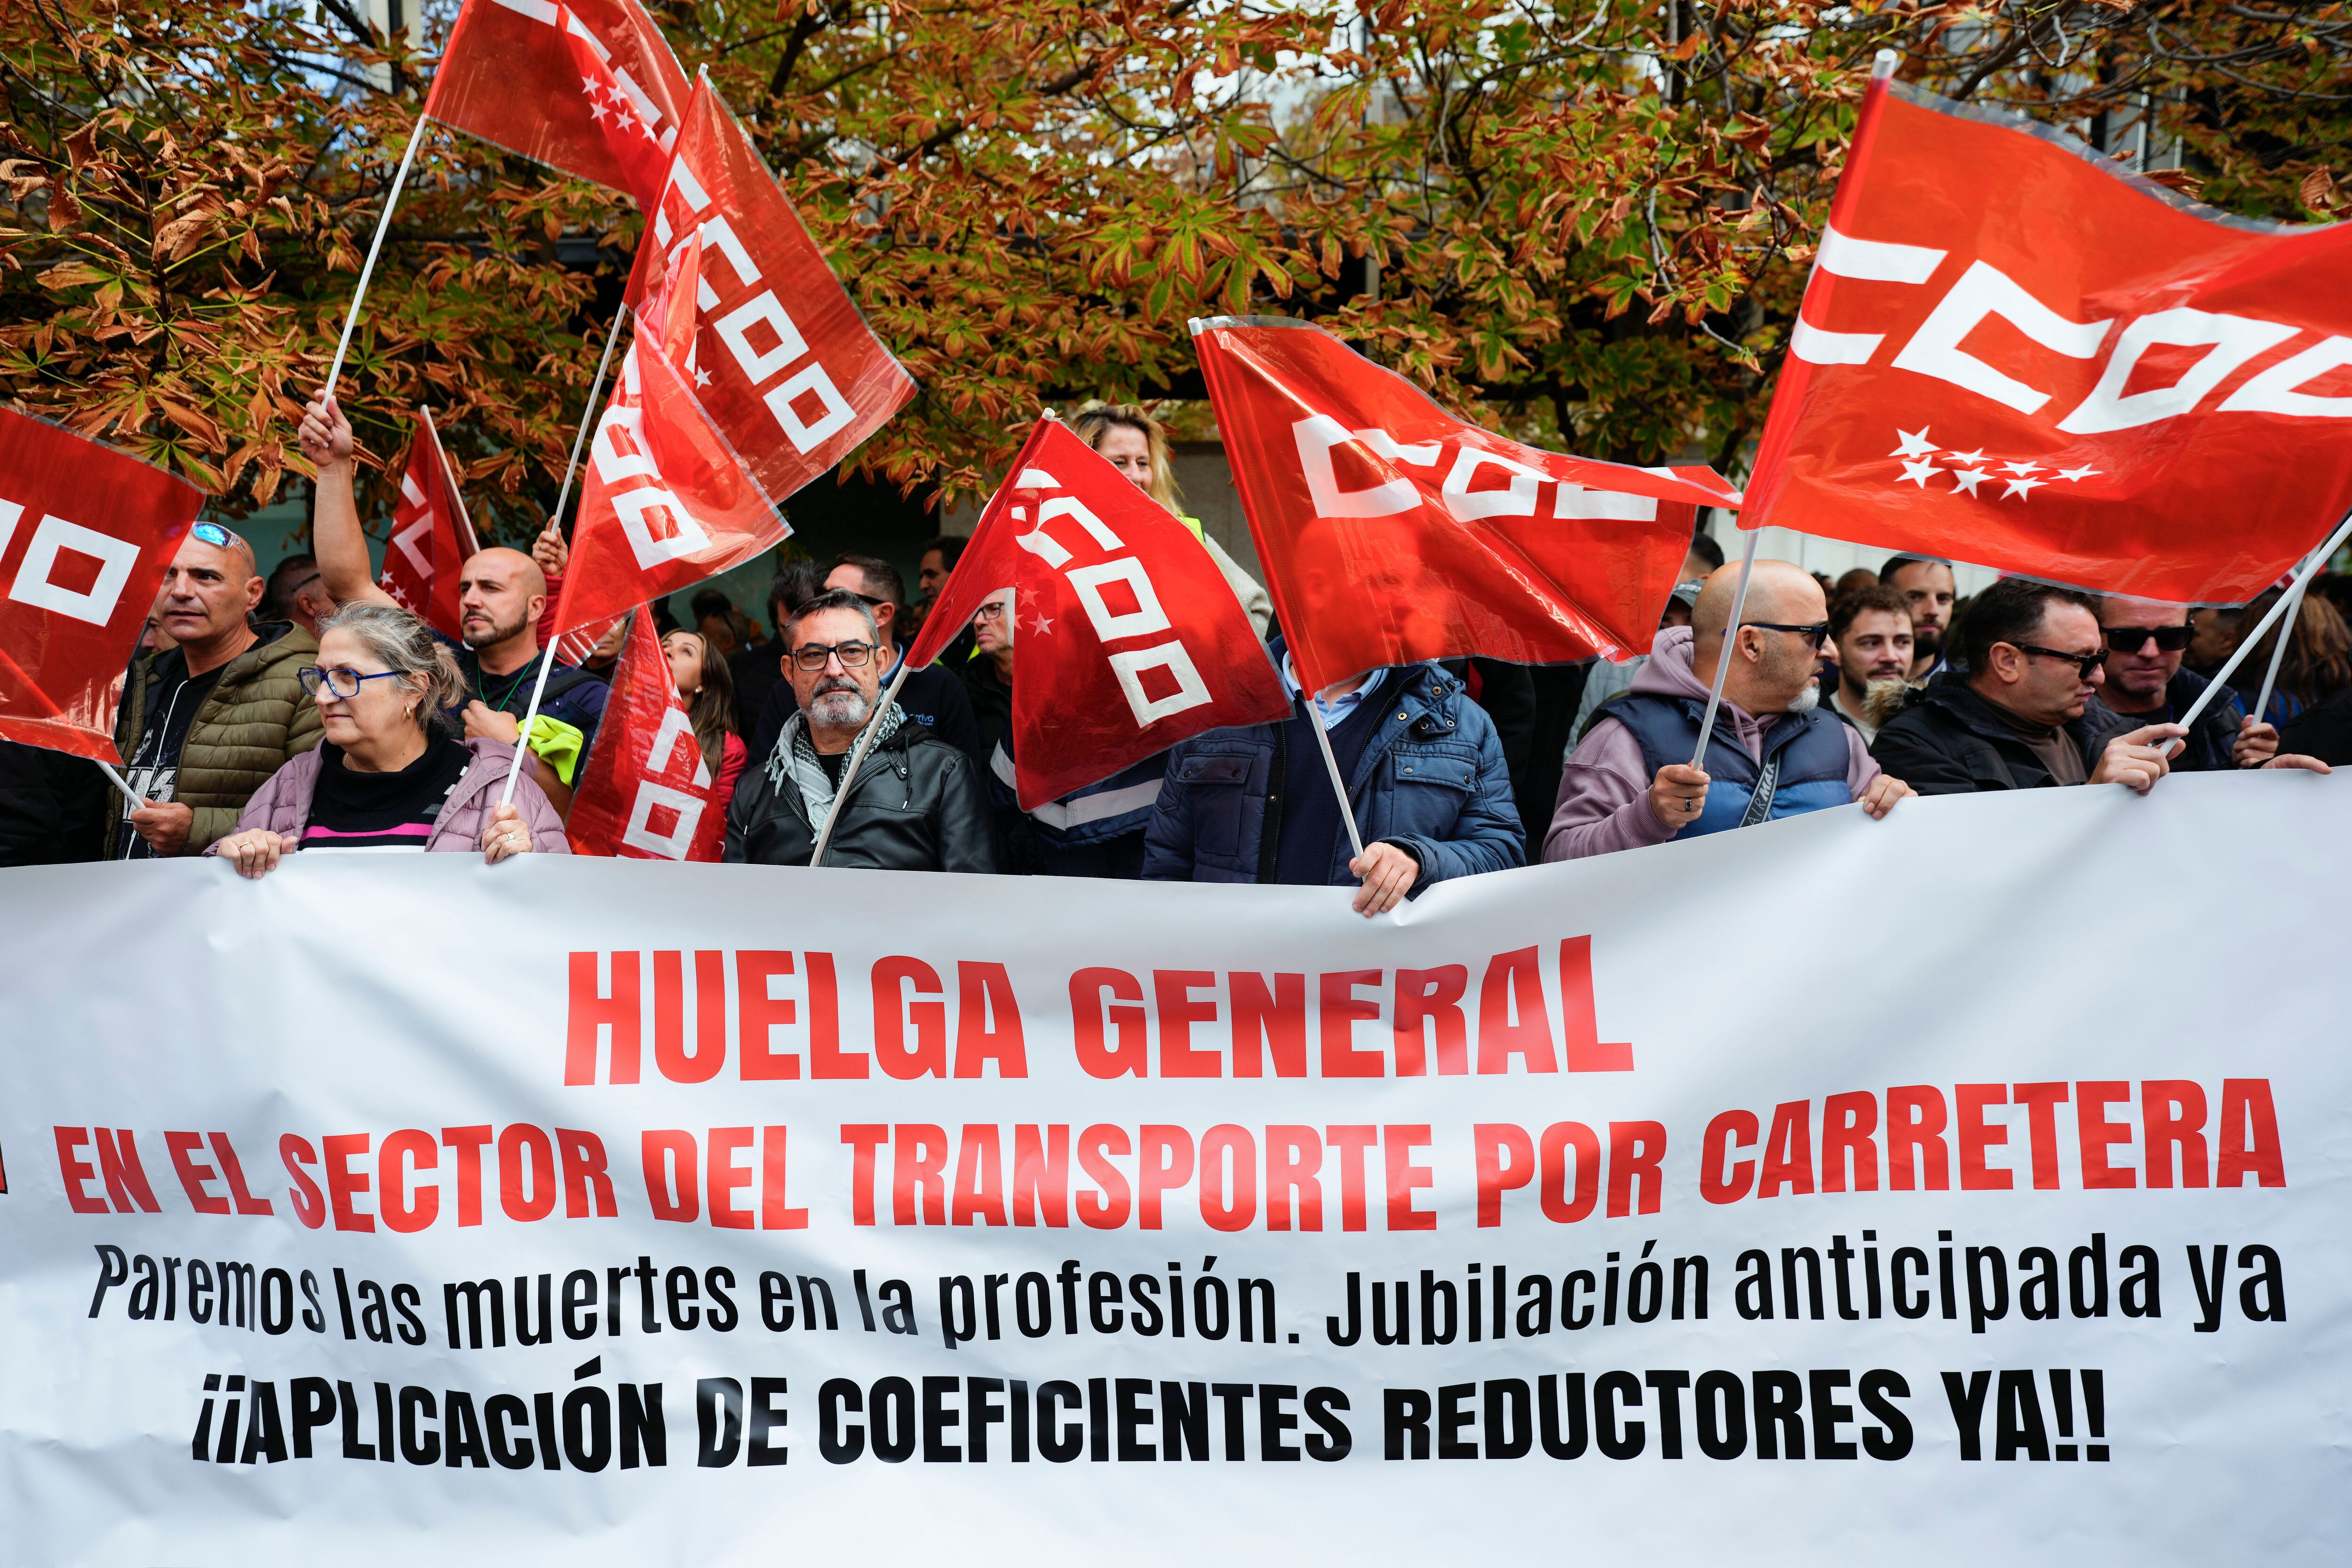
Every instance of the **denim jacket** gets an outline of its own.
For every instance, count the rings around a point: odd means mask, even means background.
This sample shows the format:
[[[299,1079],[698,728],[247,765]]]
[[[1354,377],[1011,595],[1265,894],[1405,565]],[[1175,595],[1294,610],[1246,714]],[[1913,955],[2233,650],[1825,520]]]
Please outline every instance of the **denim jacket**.
[[[1489,717],[1468,699],[1460,681],[1433,663],[1407,668],[1402,689],[1390,682],[1379,727],[1354,770],[1349,792],[1364,840],[1393,843],[1418,859],[1423,870],[1414,893],[1442,879],[1524,865],[1525,839],[1498,735]],[[1147,831],[1145,879],[1244,882],[1274,881],[1281,811],[1273,797],[1286,776],[1287,748],[1317,745],[1309,721],[1297,707],[1288,722],[1210,730],[1171,749],[1165,783]],[[1326,882],[1349,885],[1348,840],[1339,834]]]

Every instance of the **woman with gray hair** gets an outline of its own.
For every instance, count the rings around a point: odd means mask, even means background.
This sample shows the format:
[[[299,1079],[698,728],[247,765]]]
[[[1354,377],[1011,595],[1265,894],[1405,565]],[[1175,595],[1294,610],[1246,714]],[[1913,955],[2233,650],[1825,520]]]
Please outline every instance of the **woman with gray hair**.
[[[464,680],[453,656],[417,616],[388,605],[353,602],[320,621],[317,663],[297,672],[324,721],[321,744],[285,764],[249,799],[235,830],[206,851],[231,860],[247,878],[263,877],[292,851],[480,851],[491,864],[528,851],[569,853],[561,820],[528,771],[520,776],[512,805],[495,804],[509,770],[511,748],[495,740],[455,738],[443,716],[465,701]]]

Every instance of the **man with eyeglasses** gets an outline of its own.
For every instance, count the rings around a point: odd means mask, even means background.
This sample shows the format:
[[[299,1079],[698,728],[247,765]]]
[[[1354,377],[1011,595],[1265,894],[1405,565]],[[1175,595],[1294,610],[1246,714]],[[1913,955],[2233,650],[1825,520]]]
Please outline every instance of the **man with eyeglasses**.
[[[2188,607],[2108,595],[2098,599],[2096,609],[2105,648],[2104,685],[2085,707],[2085,724],[2095,733],[2116,731],[2152,723],[2168,722],[2191,707],[2210,684],[2208,679],[2182,667],[2193,636]],[[2279,752],[2278,730],[2248,716],[2236,692],[2225,687],[2214,699],[2168,763],[2172,772],[2215,771],[2263,767]]]
[[[1880,731],[1872,751],[1881,766],[1899,771],[1923,795],[2096,784],[2122,784],[2144,794],[2169,771],[2168,744],[2185,733],[2179,724],[2162,722],[2120,730],[2086,721],[2085,711],[2106,679],[2106,647],[2091,595],[2013,576],[1978,594],[1961,627],[1966,675],[1948,669],[1931,679]]]
[[[312,664],[319,646],[310,632],[284,622],[249,620],[266,587],[246,540],[215,523],[198,522],[183,542],[166,574],[157,604],[158,622],[174,646],[132,660],[119,711],[114,738],[128,763],[125,776],[145,805],[111,813],[106,831],[105,858],[139,859],[198,854],[232,830],[247,801],[285,763],[320,743],[321,717],[300,686],[297,671]]]
[[[806,866],[836,795],[843,800],[824,864],[882,869],[993,872],[988,809],[972,765],[961,752],[908,717],[899,703],[876,715],[885,646],[874,615],[856,593],[833,589],[803,604],[788,623],[785,674],[798,703],[763,765],[743,776],[728,810],[725,861]],[[870,720],[876,735],[854,778],[845,775],[848,754]]]
[[[1883,774],[1856,731],[1820,707],[1815,664],[1829,630],[1821,584],[1791,563],[1756,561],[1742,620],[1735,630],[1728,626],[1740,569],[1729,565],[1710,574],[1697,597],[1691,626],[1662,630],[1630,690],[1603,703],[1566,766],[1542,857],[1547,861],[1576,858],[1739,827],[1858,802],[1875,818],[1912,790],[1900,779]],[[1703,769],[1690,766],[1719,658],[1730,660]]]
[[[908,720],[961,752],[979,768],[986,762],[971,700],[948,658],[912,672],[900,689],[897,705]],[[894,638],[894,625],[905,598],[904,581],[896,567],[877,557],[846,553],[836,557],[823,583],[827,592],[845,592],[860,601],[877,622],[879,668],[877,689],[889,683],[904,653]],[[756,761],[769,755],[796,706],[793,683],[787,678],[771,689],[751,732],[750,755]]]

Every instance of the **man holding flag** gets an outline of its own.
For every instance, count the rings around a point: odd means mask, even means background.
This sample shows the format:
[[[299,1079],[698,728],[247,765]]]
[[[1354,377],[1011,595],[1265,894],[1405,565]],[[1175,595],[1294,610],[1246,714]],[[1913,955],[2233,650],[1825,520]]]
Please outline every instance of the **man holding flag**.
[[[530,557],[511,549],[493,546],[468,556],[460,571],[457,598],[462,643],[457,656],[470,698],[460,712],[465,737],[496,740],[512,746],[542,662],[554,657],[539,647],[537,628],[546,598],[545,577]],[[325,587],[337,603],[395,603],[376,581],[353,495],[354,449],[351,428],[332,397],[322,396],[310,403],[299,429],[303,450],[318,468],[313,542]],[[551,669],[529,742],[540,785],[560,813],[568,813],[581,763],[592,746],[609,693],[604,684],[584,671],[559,664]]]

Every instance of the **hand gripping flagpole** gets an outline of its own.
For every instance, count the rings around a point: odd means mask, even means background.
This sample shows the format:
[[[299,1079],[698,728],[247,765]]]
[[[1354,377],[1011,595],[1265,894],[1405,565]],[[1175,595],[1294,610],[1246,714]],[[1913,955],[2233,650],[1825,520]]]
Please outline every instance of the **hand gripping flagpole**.
[[[322,386],[323,395],[332,397],[351,340],[391,219],[429,119],[421,111],[412,131],[369,247],[331,368]]]
[[[2289,605],[2272,655],[2258,700],[2250,712],[2258,723],[2262,722],[2278,678],[2288,644],[2292,637],[2308,577],[2299,578],[2288,595]]]
[[[2352,514],[2347,514],[2336,530],[2304,564],[2287,593],[2280,597],[2253,629],[2241,637],[2237,647],[2183,716],[2175,721],[2185,729],[2190,728],[2253,647],[2291,606],[2297,604],[2313,576],[2352,535]],[[2281,648],[2286,638],[2282,633]]]
[[[1717,656],[1717,662],[1695,752],[1690,766],[1700,770],[1725,688],[1731,652],[1745,608],[1760,530],[1743,530],[1745,537],[1742,559],[1732,607]]]
[[[608,333],[570,458],[553,518],[560,522],[590,427],[597,418],[597,403],[622,322],[628,312],[625,305],[617,311]],[[555,659],[555,646],[553,641],[542,651],[541,664],[519,732],[499,802],[502,806],[511,803],[524,755],[528,750],[528,732],[537,715]]]
[[[814,845],[810,864],[812,868],[821,865],[840,814],[856,781],[858,769],[868,752],[882,719],[894,703],[913,668],[910,660],[902,656],[899,669],[877,700],[872,713],[863,727],[845,765],[840,786],[836,790]]]

